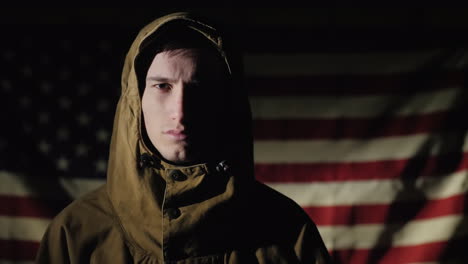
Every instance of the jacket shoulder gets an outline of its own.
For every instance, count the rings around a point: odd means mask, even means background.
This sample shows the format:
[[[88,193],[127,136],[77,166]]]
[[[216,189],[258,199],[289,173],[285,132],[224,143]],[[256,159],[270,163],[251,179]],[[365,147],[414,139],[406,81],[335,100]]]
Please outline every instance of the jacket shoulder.
[[[97,189],[74,201],[59,213],[52,221],[48,227],[42,239],[36,259],[38,263],[62,263],[74,259],[81,259],[92,254],[98,244],[110,239],[116,239],[121,240],[119,232],[115,225],[113,210],[104,185]]]
[[[284,225],[285,223],[298,224],[303,224],[307,222],[311,222],[310,218],[305,212],[302,207],[293,200],[285,195],[262,183],[256,182],[251,193],[251,197],[253,198],[254,202],[252,205],[256,206],[256,211],[261,211],[261,214],[271,216],[272,213],[276,215],[275,219],[281,220],[281,224]],[[284,218],[290,219],[284,223]]]
[[[53,223],[73,227],[76,225],[86,227],[88,222],[92,227],[98,227],[99,223],[105,224],[113,221],[113,210],[106,191],[106,184],[97,189],[72,202],[66,207],[54,218]]]
[[[294,250],[296,257],[303,263],[331,263],[330,257],[316,225],[302,207],[290,198],[268,186],[257,181],[250,194],[248,213],[251,215],[247,217],[254,223],[248,232],[256,235],[250,237],[258,237],[261,239],[254,243],[266,245],[281,245],[286,248],[290,248]]]

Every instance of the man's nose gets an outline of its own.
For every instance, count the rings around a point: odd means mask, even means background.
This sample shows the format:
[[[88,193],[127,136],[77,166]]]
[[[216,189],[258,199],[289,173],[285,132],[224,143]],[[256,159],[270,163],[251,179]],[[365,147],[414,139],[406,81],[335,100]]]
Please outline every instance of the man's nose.
[[[173,100],[171,100],[171,116],[172,120],[179,122],[177,123],[184,121],[186,108],[186,101],[184,87],[180,87],[180,89],[176,89],[173,94]]]

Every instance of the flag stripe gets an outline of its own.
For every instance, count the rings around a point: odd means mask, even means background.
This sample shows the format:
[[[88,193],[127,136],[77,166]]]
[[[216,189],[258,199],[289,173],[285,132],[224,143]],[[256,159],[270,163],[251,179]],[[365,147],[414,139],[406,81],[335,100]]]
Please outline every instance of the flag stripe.
[[[466,246],[466,240],[458,239],[454,239],[449,242],[445,241],[440,241],[410,246],[398,247],[393,247],[389,248],[385,247],[381,248],[375,248],[370,250],[366,249],[344,249],[333,251],[333,258],[340,261],[339,263],[354,264],[370,263],[389,264],[405,264],[409,263],[414,264],[450,264],[461,263],[460,259],[466,259],[467,255]],[[440,259],[443,255],[444,259]]]
[[[14,240],[10,240],[0,239],[0,263],[5,263],[25,264],[30,262],[22,262],[29,260],[34,260],[37,251],[39,247],[39,243],[36,241]]]
[[[466,129],[468,126],[467,122],[460,122],[466,114],[462,109],[458,111],[447,111],[425,114],[394,117],[354,118],[318,119],[304,119],[296,120],[292,119],[276,120],[254,120],[254,136],[255,140],[279,140],[302,139],[325,139],[361,138],[384,137],[409,135],[413,134],[435,132],[439,132],[443,130],[451,130]]]
[[[9,196],[18,196],[39,197],[43,199],[48,199],[52,200],[57,199],[59,193],[61,195],[65,195],[70,198],[77,198],[92,190],[97,188],[105,183],[105,179],[77,178],[46,178],[25,181],[22,175],[6,171],[0,171],[0,182],[3,182],[0,186],[0,195]],[[41,188],[31,188],[31,186],[41,186]],[[59,196],[66,202],[67,200],[64,196]]]
[[[381,247],[390,246],[394,247],[403,246],[412,246],[432,242],[445,241],[450,239],[463,237],[468,234],[468,219],[462,215],[452,215],[434,218],[412,221],[408,223],[390,224],[386,225],[378,224],[371,224],[348,226],[317,226],[320,232],[328,249],[330,250],[345,249],[370,249],[376,247]]]
[[[435,61],[439,62],[438,66],[442,69],[460,69],[463,65],[457,64],[456,61],[449,61],[445,50],[439,49],[424,51],[400,52],[337,53],[297,53],[283,54],[251,53],[245,54],[243,58],[246,76],[293,76],[326,75],[355,74],[355,75],[366,74],[398,74],[419,71],[434,64]],[[441,57],[452,63],[445,65],[441,65],[440,61]]]
[[[28,217],[48,218],[52,218],[56,215],[68,204],[66,201],[57,199],[46,199],[35,197],[24,197],[16,196],[0,195],[0,202],[3,206],[0,207],[0,216]]]
[[[325,119],[348,118],[369,118],[385,116],[405,116],[419,114],[426,114],[441,111],[446,111],[467,102],[460,100],[460,96],[463,92],[462,87],[451,87],[446,89],[411,95],[392,95],[344,96],[256,96],[250,97],[253,119],[279,120],[290,119]]]
[[[40,241],[50,222],[50,219],[31,218],[25,217],[16,217],[0,216],[0,226],[2,227],[0,230],[0,239],[9,240],[7,239],[15,240]]]
[[[440,199],[468,192],[468,170],[461,171],[443,176],[401,179],[383,180],[350,181],[346,182],[328,182],[267,184],[272,188],[286,195],[303,207],[316,206],[354,205],[358,204],[363,205],[388,204],[397,201],[420,201],[426,199]]]
[[[321,226],[344,225],[369,224],[374,224],[383,223],[387,224],[407,222],[416,219],[427,219],[435,217],[458,214],[463,214],[467,212],[467,203],[468,197],[466,193],[436,200],[426,200],[424,196],[419,200],[396,202],[387,204],[367,205],[362,205],[358,204],[354,205],[315,206],[304,207],[304,209],[317,225]]]
[[[417,93],[447,89],[447,87],[466,87],[466,74],[462,71],[437,71],[429,75],[425,72],[394,75],[318,75],[296,76],[248,76],[244,82],[249,91],[249,95],[254,96],[341,96],[361,95],[359,96]]]
[[[435,156],[416,156],[409,159],[360,162],[320,163],[300,163],[278,164],[259,163],[255,164],[256,179],[262,182],[269,183],[280,183],[334,181],[367,180],[372,179],[387,179],[410,178],[443,175],[453,172],[468,169],[468,153],[464,153],[453,153]]]
[[[260,141],[258,140],[254,142],[254,157],[256,163],[268,163],[272,164],[295,163],[356,162],[363,162],[400,159],[408,159],[415,156],[425,155],[429,156],[436,155],[447,154],[447,152],[464,151],[468,151],[468,134],[463,132],[458,132],[426,134],[419,134],[408,136],[389,137],[383,138],[363,140],[310,140]]]

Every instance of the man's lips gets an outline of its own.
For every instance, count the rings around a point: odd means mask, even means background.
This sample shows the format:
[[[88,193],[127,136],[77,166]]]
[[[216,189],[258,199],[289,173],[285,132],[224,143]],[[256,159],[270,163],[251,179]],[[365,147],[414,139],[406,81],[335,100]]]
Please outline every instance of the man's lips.
[[[168,130],[163,133],[166,134],[174,138],[174,139],[181,140],[185,139],[187,136],[188,135],[184,133],[184,130]]]

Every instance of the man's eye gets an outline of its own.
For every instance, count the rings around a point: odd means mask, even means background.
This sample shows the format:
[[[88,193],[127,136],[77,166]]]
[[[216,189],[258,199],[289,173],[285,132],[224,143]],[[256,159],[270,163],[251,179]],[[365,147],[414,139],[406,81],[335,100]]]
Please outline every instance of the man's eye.
[[[158,84],[153,84],[153,87],[158,89],[165,90],[169,90],[171,88],[170,84],[166,83],[160,83]]]

